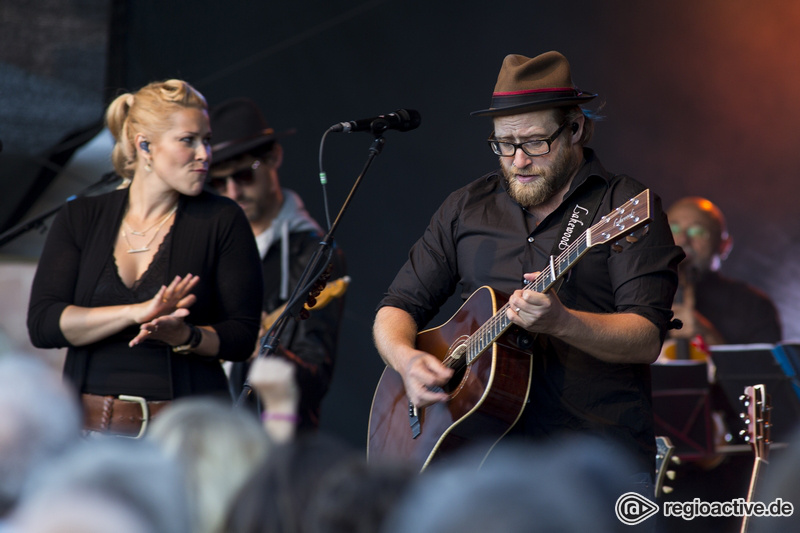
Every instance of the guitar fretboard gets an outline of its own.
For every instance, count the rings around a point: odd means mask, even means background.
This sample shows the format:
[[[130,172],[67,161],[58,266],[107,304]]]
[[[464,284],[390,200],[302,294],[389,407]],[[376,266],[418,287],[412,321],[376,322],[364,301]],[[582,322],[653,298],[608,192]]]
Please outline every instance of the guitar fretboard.
[[[590,247],[588,243],[592,229],[589,229],[556,258],[551,257],[551,261],[546,271],[542,272],[534,281],[526,284],[523,289],[543,293],[550,289]],[[487,321],[474,332],[466,341],[467,349],[467,364],[470,364],[504,333],[509,329],[512,324],[505,312],[510,308],[507,302]]]

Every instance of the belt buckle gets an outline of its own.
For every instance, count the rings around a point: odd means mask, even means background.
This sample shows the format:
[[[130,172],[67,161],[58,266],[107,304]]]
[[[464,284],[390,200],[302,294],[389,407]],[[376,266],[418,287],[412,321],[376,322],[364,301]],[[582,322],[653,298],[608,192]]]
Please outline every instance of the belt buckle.
[[[138,435],[131,438],[139,439],[143,437],[147,428],[149,420],[149,411],[146,400],[142,396],[120,395],[117,398],[122,401],[137,403],[141,407],[142,413],[142,419],[141,428]]]

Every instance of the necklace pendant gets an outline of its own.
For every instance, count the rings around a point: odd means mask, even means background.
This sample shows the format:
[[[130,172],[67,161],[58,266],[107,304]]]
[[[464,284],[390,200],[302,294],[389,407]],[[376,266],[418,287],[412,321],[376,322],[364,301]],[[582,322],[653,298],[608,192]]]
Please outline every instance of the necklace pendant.
[[[127,253],[131,254],[138,253],[146,252],[150,250],[149,247],[144,247],[135,249],[132,248],[127,250]]]
[[[146,234],[146,232],[141,232],[130,229],[130,233],[135,236],[145,236]]]

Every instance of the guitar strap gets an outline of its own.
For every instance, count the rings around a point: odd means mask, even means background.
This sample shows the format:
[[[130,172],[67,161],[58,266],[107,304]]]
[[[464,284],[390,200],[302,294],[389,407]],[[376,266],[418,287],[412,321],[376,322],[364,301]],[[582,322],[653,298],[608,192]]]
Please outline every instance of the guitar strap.
[[[588,194],[571,204],[571,208],[565,209],[562,218],[559,235],[553,245],[550,256],[557,257],[572,243],[576,236],[581,236],[589,228],[599,208],[601,202],[607,190],[606,180],[596,179],[593,184]],[[560,278],[552,290],[557,293],[565,278]]]

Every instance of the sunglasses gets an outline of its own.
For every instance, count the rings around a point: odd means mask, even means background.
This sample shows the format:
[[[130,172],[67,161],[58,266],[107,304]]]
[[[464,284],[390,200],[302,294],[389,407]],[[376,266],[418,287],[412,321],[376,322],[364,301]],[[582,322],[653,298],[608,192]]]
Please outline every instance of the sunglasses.
[[[235,172],[227,176],[210,177],[208,183],[210,187],[217,191],[223,191],[226,189],[228,179],[232,179],[237,185],[242,186],[251,185],[254,181],[254,172],[261,164],[261,160],[255,160],[252,165],[241,170]]]

